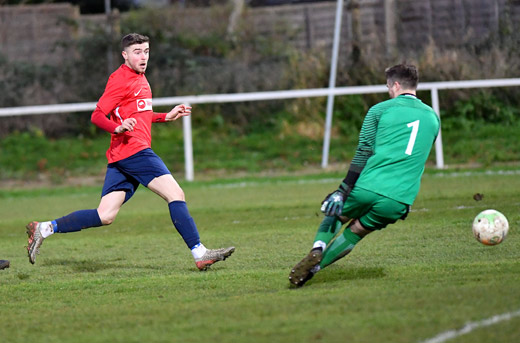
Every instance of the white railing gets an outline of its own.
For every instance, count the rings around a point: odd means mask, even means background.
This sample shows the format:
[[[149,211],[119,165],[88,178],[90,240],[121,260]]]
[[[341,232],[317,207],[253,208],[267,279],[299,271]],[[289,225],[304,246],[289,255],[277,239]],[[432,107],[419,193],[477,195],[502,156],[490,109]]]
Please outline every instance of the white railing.
[[[191,104],[243,102],[252,101],[259,101],[313,97],[337,96],[344,95],[382,93],[388,92],[386,85],[371,85],[367,86],[345,87],[276,91],[226,94],[195,95],[158,98],[153,99],[153,106],[172,106],[182,103]],[[444,89],[483,88],[520,86],[520,78],[506,79],[475,80],[461,81],[435,82],[425,82],[419,84],[418,90],[431,90],[432,106],[436,113],[440,116],[438,91]],[[27,106],[7,108],[0,108],[0,117],[57,113],[65,113],[93,111],[97,102],[77,103],[34,106]],[[183,117],[183,124],[186,179],[191,182],[194,178],[194,169],[191,127],[191,117]],[[440,169],[444,168],[444,162],[441,131],[435,143],[436,157],[436,166]],[[328,146],[329,142],[324,140],[324,146]],[[325,137],[330,137],[330,133],[325,132]],[[324,162],[323,167],[327,167],[327,161]]]

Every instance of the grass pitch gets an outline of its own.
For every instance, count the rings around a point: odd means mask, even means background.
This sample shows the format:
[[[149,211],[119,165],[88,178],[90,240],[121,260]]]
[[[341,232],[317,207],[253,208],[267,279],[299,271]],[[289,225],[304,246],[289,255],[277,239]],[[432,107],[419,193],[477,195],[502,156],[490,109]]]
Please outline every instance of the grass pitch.
[[[11,259],[11,268],[0,271],[0,342],[374,342],[424,342],[443,333],[502,314],[515,313],[520,309],[520,241],[519,230],[520,178],[515,170],[508,173],[469,173],[429,172],[424,176],[422,189],[408,219],[365,237],[349,256],[319,273],[302,289],[289,289],[288,276],[291,267],[308,252],[321,217],[319,204],[323,197],[337,186],[343,175],[322,175],[182,183],[191,213],[197,223],[203,241],[207,247],[236,246],[236,251],[226,262],[219,262],[205,273],[197,270],[189,252],[171,224],[165,203],[146,189],[141,189],[122,209],[115,223],[110,226],[52,236],[44,242],[35,265],[29,264],[24,247],[26,243],[25,226],[28,221],[54,219],[77,209],[96,208],[101,187],[91,187],[0,191],[0,259]],[[471,223],[477,212],[492,207],[504,213],[510,221],[510,234],[502,244],[492,247],[481,245],[472,237]],[[455,335],[449,342],[514,342],[520,340],[520,316],[513,316],[489,326],[474,325],[468,333]],[[483,201],[474,201],[473,193],[484,193]]]

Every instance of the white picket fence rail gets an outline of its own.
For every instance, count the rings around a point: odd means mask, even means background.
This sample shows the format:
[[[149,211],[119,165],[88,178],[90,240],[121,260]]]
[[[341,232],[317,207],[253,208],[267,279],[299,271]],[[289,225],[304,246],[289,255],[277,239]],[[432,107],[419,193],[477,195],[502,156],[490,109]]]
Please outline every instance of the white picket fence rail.
[[[182,103],[193,105],[197,104],[222,103],[276,100],[313,97],[338,96],[360,94],[385,93],[387,89],[386,85],[370,85],[366,86],[343,87],[259,92],[228,94],[216,94],[181,96],[158,98],[153,98],[153,106],[172,106]],[[419,84],[418,90],[430,90],[432,102],[431,104],[436,113],[440,115],[438,90],[447,89],[483,88],[520,86],[520,78],[512,78],[508,79],[496,79],[438,82],[424,82]],[[57,113],[67,113],[93,111],[96,106],[96,102],[88,102],[86,103],[77,103],[0,108],[0,117]],[[192,141],[191,117],[183,117],[184,150],[185,158],[185,176],[188,181],[194,180],[194,163]],[[436,159],[436,167],[440,169],[444,168],[444,160],[441,131],[435,143]],[[328,151],[323,150],[325,158],[322,167],[328,167]],[[329,147],[329,142],[324,140],[324,146]],[[326,132],[324,137],[330,137],[330,132]]]

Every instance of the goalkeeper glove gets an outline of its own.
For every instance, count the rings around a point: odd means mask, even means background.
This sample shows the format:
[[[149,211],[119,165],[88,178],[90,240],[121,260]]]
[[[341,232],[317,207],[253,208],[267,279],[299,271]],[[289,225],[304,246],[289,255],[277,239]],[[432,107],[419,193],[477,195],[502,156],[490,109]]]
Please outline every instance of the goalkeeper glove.
[[[322,203],[321,210],[326,216],[341,216],[344,204],[344,203],[350,192],[346,193],[341,189],[339,189],[327,195],[327,196]]]

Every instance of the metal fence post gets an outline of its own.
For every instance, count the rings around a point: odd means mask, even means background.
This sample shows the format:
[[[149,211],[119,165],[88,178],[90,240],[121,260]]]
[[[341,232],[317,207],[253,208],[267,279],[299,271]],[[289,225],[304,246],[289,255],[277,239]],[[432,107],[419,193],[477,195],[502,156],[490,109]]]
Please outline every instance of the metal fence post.
[[[185,168],[185,176],[187,181],[194,181],[194,166],[192,137],[191,116],[183,116],[183,134],[184,146]]]
[[[339,49],[339,44],[341,33],[341,27],[343,8],[343,0],[338,0],[335,19],[335,25],[333,47],[331,61],[331,67],[329,79],[329,92],[327,100],[326,117],[323,146],[321,167],[325,169],[328,165],[328,162],[330,146],[331,132],[334,101],[334,96],[333,91],[335,87],[337,68],[337,64]]]
[[[443,169],[444,167],[443,149],[442,140],[442,130],[443,129],[439,128],[439,132],[437,138],[435,142],[436,162],[436,165],[438,169]],[[432,107],[440,119],[440,111],[439,106],[438,89],[436,88],[432,88],[431,91]]]

